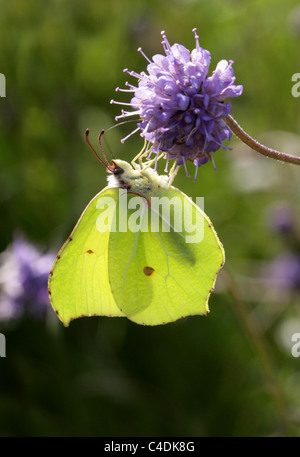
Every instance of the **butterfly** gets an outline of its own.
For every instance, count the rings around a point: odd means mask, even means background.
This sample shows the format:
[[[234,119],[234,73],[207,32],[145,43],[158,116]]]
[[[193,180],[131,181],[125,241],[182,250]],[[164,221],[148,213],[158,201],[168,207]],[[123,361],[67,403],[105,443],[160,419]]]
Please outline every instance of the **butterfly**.
[[[50,273],[48,284],[49,295],[51,303],[60,320],[67,326],[73,319],[90,316],[126,317],[137,324],[153,326],[173,322],[181,318],[193,315],[205,315],[209,312],[208,299],[214,288],[217,275],[225,260],[224,249],[210,220],[197,204],[180,190],[172,186],[168,175],[159,175],[148,163],[140,161],[130,163],[115,159],[109,164],[105,156],[108,175],[108,185],[92,199],[83,212],[71,234],[66,241],[59,252]],[[88,141],[88,129],[86,135]]]

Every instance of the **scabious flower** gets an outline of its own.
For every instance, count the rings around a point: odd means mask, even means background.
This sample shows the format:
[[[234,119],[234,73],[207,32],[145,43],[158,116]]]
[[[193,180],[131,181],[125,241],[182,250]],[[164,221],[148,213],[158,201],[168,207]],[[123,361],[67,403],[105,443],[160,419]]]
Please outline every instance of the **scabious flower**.
[[[48,296],[47,279],[56,255],[49,253],[43,254],[33,245],[21,237],[17,237],[13,242],[0,256],[0,320],[7,320],[19,318],[25,313],[29,314],[36,317],[43,317],[50,305]]]
[[[244,86],[234,84],[235,80],[234,72],[232,67],[233,61],[220,60],[211,76],[207,77],[211,58],[210,52],[200,47],[197,32],[193,29],[195,36],[196,48],[191,52],[181,44],[170,45],[164,31],[162,33],[165,56],[159,54],[152,56],[152,61],[146,57],[140,47],[139,50],[149,63],[146,72],[137,73],[133,71],[123,70],[129,74],[137,78],[138,82],[136,87],[126,81],[127,90],[117,89],[115,90],[133,92],[134,96],[128,104],[134,111],[122,110],[122,114],[116,117],[116,120],[134,115],[138,115],[140,119],[135,130],[130,135],[140,130],[142,135],[151,145],[151,153],[158,155],[164,151],[168,160],[177,160],[177,165],[185,165],[188,160],[193,161],[196,167],[195,180],[197,175],[198,167],[213,159],[211,153],[222,147],[226,149],[223,141],[231,138],[231,131],[222,120],[230,114],[231,106],[230,102],[224,103],[225,99],[241,95]],[[112,100],[112,103],[126,104]]]

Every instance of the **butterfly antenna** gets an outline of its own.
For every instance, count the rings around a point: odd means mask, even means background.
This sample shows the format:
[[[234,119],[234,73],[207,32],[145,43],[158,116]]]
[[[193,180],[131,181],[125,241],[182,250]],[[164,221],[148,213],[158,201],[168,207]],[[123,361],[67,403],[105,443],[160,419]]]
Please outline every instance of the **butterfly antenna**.
[[[116,159],[115,155],[112,150],[105,137],[103,137],[104,143],[105,141],[106,149],[107,147],[109,151],[112,158],[115,159]],[[104,132],[107,133],[107,131]]]
[[[106,169],[109,165],[110,166],[104,153],[103,154],[103,149],[100,142],[101,150],[101,151],[103,155],[106,162],[104,161],[96,151],[92,145],[89,139],[89,130],[88,128],[86,129],[85,138],[88,144],[96,156],[103,165],[105,165]],[[100,136],[102,133],[102,136],[104,132],[103,129],[99,136],[100,139]]]
[[[105,132],[106,131],[102,130],[99,135],[98,138],[99,145],[103,156],[105,161],[106,161],[107,166],[111,166],[110,165],[106,156],[104,152],[104,149],[102,145],[102,138]]]

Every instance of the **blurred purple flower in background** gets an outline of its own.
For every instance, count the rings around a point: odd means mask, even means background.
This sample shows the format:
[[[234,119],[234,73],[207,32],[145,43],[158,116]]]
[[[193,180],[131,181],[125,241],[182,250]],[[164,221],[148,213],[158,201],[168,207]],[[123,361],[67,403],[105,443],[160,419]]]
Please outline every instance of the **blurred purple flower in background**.
[[[289,235],[294,232],[295,222],[295,216],[294,211],[291,205],[286,202],[278,203],[272,207],[269,213],[269,217],[270,223],[271,228],[277,232],[282,235]]]
[[[285,247],[268,265],[264,273],[264,274],[271,282],[272,286],[276,289],[281,289],[292,294],[300,292],[300,241],[295,213],[297,212],[289,202],[278,202],[269,209],[268,214],[269,224],[272,230],[278,233],[283,241],[284,241]]]
[[[133,71],[123,70],[138,79],[137,88],[126,81],[126,86],[130,88],[124,92],[133,92],[134,96],[129,103],[111,102],[130,106],[134,111],[122,110],[122,114],[116,117],[116,120],[134,115],[138,115],[141,121],[138,126],[129,136],[140,129],[142,135],[149,142],[153,144],[151,151],[156,154],[163,152],[167,153],[167,158],[171,160],[177,159],[177,165],[184,165],[189,160],[193,161],[196,167],[196,179],[198,167],[212,160],[212,152],[216,151],[221,147],[226,148],[222,141],[231,138],[231,131],[222,119],[228,116],[231,110],[231,103],[223,103],[226,98],[240,96],[243,90],[243,86],[234,84],[235,80],[234,72],[232,67],[233,61],[220,60],[211,76],[207,77],[211,58],[210,52],[200,47],[196,29],[193,29],[197,47],[191,52],[183,46],[179,44],[170,45],[164,32],[162,32],[163,39],[162,44],[166,55],[154,55],[151,62],[139,48],[139,50],[149,63],[147,67],[148,74],[143,71],[139,74]],[[116,91],[124,91],[117,87]]]
[[[24,313],[37,317],[43,317],[50,305],[48,295],[47,282],[50,271],[56,255],[49,253],[43,254],[32,244],[21,237],[16,237],[12,244],[0,255],[0,320],[8,320],[21,317]]]
[[[300,292],[300,256],[292,252],[283,252],[274,259],[270,264],[268,270],[268,274],[276,286],[276,288],[281,288],[287,290],[291,292]]]

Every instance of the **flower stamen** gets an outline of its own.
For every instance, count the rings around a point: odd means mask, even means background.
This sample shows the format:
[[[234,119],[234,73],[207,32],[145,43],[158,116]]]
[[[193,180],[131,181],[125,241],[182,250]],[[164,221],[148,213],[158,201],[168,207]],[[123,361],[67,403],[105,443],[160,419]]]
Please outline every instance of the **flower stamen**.
[[[151,61],[146,55],[143,51],[141,47],[140,46],[137,50],[139,51],[137,52],[140,52],[143,57],[150,63],[152,63]]]
[[[130,137],[139,130],[139,127],[137,128],[125,137],[122,139],[121,140],[122,144],[123,143]]]
[[[192,31],[194,32],[196,44],[196,48],[197,52],[201,52],[201,50],[199,42],[199,37],[197,33],[197,28],[194,28]]]

